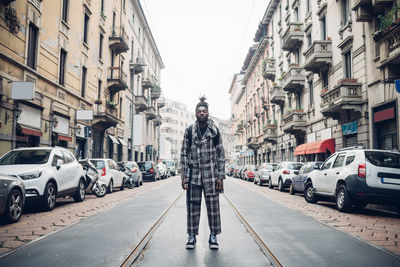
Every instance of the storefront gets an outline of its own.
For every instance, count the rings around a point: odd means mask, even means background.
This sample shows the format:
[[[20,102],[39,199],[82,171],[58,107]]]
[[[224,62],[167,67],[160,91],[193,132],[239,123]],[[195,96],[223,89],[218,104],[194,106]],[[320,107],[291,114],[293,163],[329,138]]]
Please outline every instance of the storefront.
[[[358,135],[357,131],[358,127],[357,121],[352,121],[354,122],[347,123],[342,125],[343,141],[343,147],[348,147],[357,146],[358,142]]]
[[[56,114],[54,115],[53,116],[53,123],[52,142],[52,146],[59,146],[63,147],[68,148],[68,144],[72,145],[72,137],[69,136],[69,121],[70,121],[69,117],[64,116],[62,115]]]
[[[42,109],[39,107],[33,105],[29,105],[20,103],[19,106],[21,110],[21,114],[18,118],[16,129],[16,147],[36,147],[40,146],[41,137],[43,136],[43,132],[41,130],[41,125],[42,121],[41,119]]]
[[[398,139],[399,133],[399,124],[397,118],[397,113],[396,102],[391,102],[384,105],[377,107],[373,109],[373,133],[374,131],[373,146],[374,148],[383,149],[399,149]]]
[[[335,139],[331,138],[332,139],[327,139],[320,141],[316,141],[307,143],[297,146],[293,153],[297,156],[298,156],[298,160],[303,161],[309,162],[310,161],[323,161],[335,152]]]

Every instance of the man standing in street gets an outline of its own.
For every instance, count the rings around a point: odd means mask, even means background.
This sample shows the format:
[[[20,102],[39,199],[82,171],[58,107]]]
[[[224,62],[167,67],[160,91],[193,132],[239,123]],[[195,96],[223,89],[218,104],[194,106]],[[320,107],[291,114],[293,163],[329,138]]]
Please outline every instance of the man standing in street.
[[[197,121],[186,129],[181,150],[182,188],[187,190],[187,225],[188,241],[186,245],[186,249],[194,249],[196,242],[196,235],[198,235],[202,195],[204,192],[205,204],[206,202],[208,221],[210,230],[209,245],[211,249],[217,249],[219,248],[216,236],[221,233],[221,225],[219,199],[219,193],[223,192],[223,179],[225,179],[224,167],[225,161],[221,135],[217,127],[212,120],[208,118],[208,103],[205,102],[206,97],[201,97],[199,102],[196,107],[196,115]]]

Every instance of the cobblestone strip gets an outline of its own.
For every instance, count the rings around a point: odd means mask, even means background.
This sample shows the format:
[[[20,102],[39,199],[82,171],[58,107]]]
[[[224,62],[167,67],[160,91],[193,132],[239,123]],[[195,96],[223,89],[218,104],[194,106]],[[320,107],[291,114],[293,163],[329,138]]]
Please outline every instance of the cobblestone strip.
[[[299,211],[305,215],[309,216],[325,224],[357,237],[376,245],[384,248],[396,254],[400,255],[400,215],[380,210],[366,208],[349,213],[341,213],[336,208],[335,203],[321,201],[316,204],[307,203],[302,194],[291,195],[286,192],[281,192],[277,190],[272,190],[265,186],[259,186],[249,182],[235,178],[227,178],[238,184],[256,192],[264,196],[269,199],[289,208]]]
[[[0,225],[0,255],[4,254],[25,244],[31,241],[75,223],[95,214],[109,209],[125,201],[136,197],[141,194],[155,189],[178,178],[178,176],[155,182],[146,182],[141,187],[130,189],[125,188],[123,191],[115,191],[111,194],[108,194],[102,198],[98,198],[92,194],[88,194],[83,202],[75,203],[72,197],[57,199],[57,207],[53,211],[45,212],[37,211],[29,213],[24,213],[18,223],[4,225]]]

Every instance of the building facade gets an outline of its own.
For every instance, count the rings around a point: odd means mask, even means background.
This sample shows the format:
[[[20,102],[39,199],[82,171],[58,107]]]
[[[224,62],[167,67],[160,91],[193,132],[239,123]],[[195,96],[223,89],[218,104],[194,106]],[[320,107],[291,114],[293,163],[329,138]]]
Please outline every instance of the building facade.
[[[277,162],[285,160],[323,160],[339,148],[361,144],[365,147],[388,149],[398,148],[399,140],[399,124],[398,120],[399,94],[395,89],[394,81],[400,78],[397,66],[398,62],[397,40],[398,12],[397,1],[357,1],[343,0],[339,1],[327,0],[312,1],[308,0],[271,0],[259,25],[254,38],[255,44],[251,47],[242,67],[245,103],[238,107],[238,111],[245,109],[246,120],[236,119],[234,128],[238,137],[239,145],[244,145],[243,138],[247,146],[253,153],[246,153],[245,163],[256,164],[263,162]],[[386,28],[381,24],[386,21]]]
[[[164,66],[139,1],[133,0],[96,1],[82,0],[78,1],[64,0],[47,1],[34,0],[2,1],[0,5],[0,66],[1,118],[3,122],[0,128],[0,155],[13,148],[28,146],[52,146],[57,145],[69,148],[78,158],[97,157],[112,158],[116,160],[138,159],[141,152],[151,145],[152,153],[147,153],[145,158],[153,159],[158,149],[157,131],[161,118],[158,113],[158,98],[161,92],[160,81],[161,70]],[[139,144],[132,141],[134,116],[138,114],[145,116],[142,128],[147,137]]]

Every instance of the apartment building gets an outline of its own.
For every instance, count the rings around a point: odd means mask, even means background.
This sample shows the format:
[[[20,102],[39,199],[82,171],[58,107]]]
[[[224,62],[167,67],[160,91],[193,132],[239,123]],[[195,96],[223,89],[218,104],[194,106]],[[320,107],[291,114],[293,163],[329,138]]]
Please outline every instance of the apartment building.
[[[106,157],[124,161],[133,157],[133,146],[139,151],[150,145],[158,150],[156,133],[158,109],[157,100],[160,94],[160,74],[163,64],[139,1],[133,0],[129,1],[123,0],[105,1],[81,0],[77,1],[65,0],[44,1],[38,0],[25,0],[21,1],[1,1],[0,6],[0,95],[0,117],[2,122],[0,126],[0,155],[12,148],[27,146],[61,146],[69,148],[78,158],[95,157]],[[150,138],[135,146],[132,143],[134,114],[142,113],[145,117],[143,130]],[[144,100],[144,108],[141,102],[136,104],[140,100]]]
[[[258,27],[254,38],[255,44],[249,50],[242,68],[244,76],[242,81],[246,102],[237,109],[246,109],[246,119],[243,126],[241,120],[236,120],[236,129],[244,129],[240,136],[246,134],[245,146],[254,152],[247,154],[245,162],[255,164],[266,161],[275,162],[286,160],[323,160],[339,148],[360,144],[366,147],[383,148],[398,148],[399,134],[399,126],[397,116],[399,94],[395,89],[394,80],[398,79],[398,53],[396,43],[397,12],[396,1],[379,1],[321,0],[317,1],[303,0],[271,0]],[[382,20],[377,19],[379,15],[387,17],[390,22],[386,29],[382,29]]]

